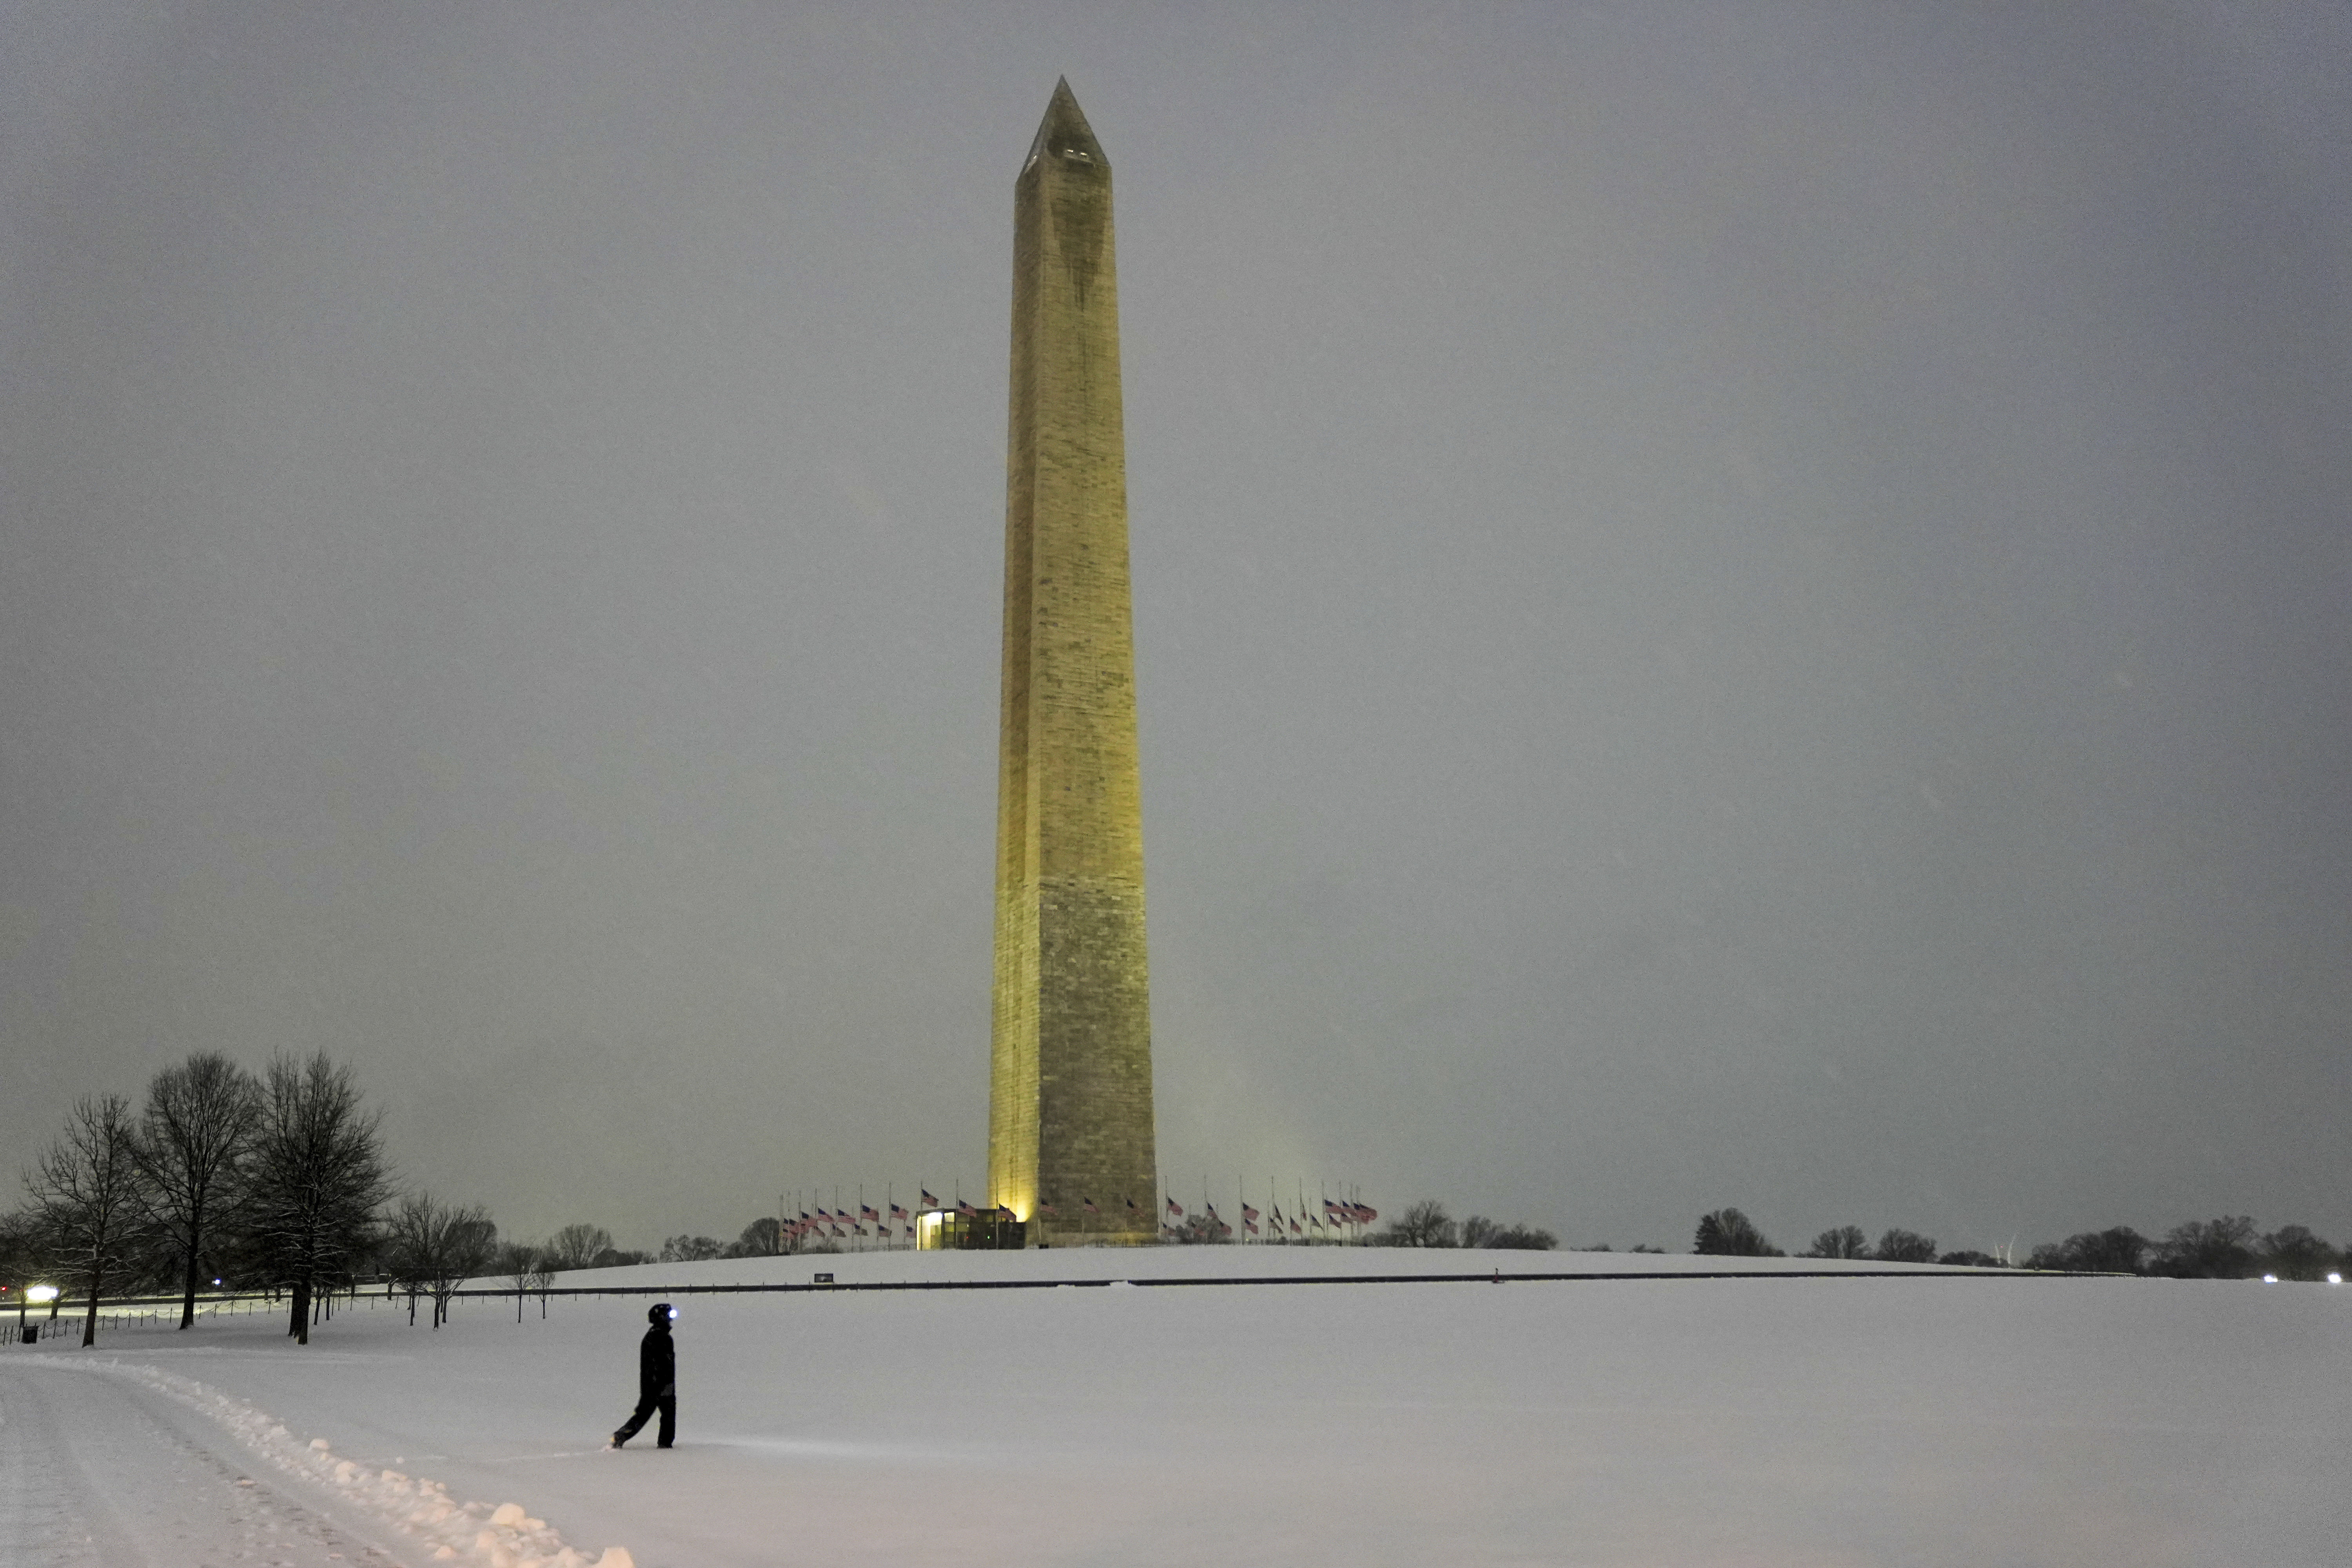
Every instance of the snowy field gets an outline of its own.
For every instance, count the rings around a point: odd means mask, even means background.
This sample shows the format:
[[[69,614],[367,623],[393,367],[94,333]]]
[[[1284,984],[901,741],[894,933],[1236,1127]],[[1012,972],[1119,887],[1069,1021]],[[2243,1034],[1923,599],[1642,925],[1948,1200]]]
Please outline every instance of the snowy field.
[[[0,1351],[0,1563],[588,1563],[617,1546],[642,1568],[785,1564],[2341,1564],[2351,1561],[2352,1287],[2008,1277],[1773,1278],[1814,1263],[1623,1255],[1221,1248],[1001,1255],[883,1255],[656,1266],[572,1277],[580,1285],[900,1280],[1163,1278],[1186,1274],[1752,1268],[1755,1278],[679,1295],[680,1445],[602,1448],[631,1405],[646,1298],[559,1299],[517,1325],[511,1302],[461,1300],[445,1329],[411,1328],[398,1303],[348,1308],[298,1349],[274,1316],[106,1333],[92,1352],[61,1342]]]

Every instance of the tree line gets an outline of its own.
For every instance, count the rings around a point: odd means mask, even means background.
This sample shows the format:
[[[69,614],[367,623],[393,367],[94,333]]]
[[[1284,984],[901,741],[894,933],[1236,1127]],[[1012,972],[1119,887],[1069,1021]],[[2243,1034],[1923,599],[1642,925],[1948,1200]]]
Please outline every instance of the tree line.
[[[1934,1239],[1907,1229],[1889,1228],[1873,1244],[1860,1227],[1849,1225],[1822,1231],[1798,1258],[1995,1267],[2063,1272],[2129,1274],[2179,1279],[2246,1279],[2268,1276],[2282,1279],[2321,1280],[2352,1267],[2352,1258],[2301,1225],[2287,1225],[2263,1234],[2252,1217],[2240,1215],[2182,1223],[2158,1238],[2147,1237],[2127,1226],[2081,1234],[2038,1246],[2021,1262],[1975,1250],[1938,1251]],[[1703,1215],[1696,1229],[1694,1252],[1721,1256],[1785,1257],[1739,1209],[1727,1207]]]
[[[1453,1247],[1524,1250],[1552,1250],[1559,1246],[1557,1235],[1548,1230],[1521,1225],[1507,1225],[1475,1214],[1456,1224],[1442,1202],[1423,1199],[1409,1205],[1393,1222],[1365,1238],[1368,1246],[1386,1247]]]
[[[363,1107],[353,1075],[321,1052],[306,1058],[280,1054],[258,1078],[217,1054],[200,1054],[157,1072],[139,1106],[117,1092],[85,1097],[73,1107],[63,1130],[22,1176],[29,1206],[0,1219],[0,1274],[17,1294],[30,1279],[44,1275],[86,1301],[82,1343],[94,1342],[100,1297],[179,1284],[184,1328],[194,1321],[195,1298],[205,1284],[230,1274],[287,1290],[293,1299],[289,1331],[304,1342],[320,1288],[340,1281],[376,1243],[379,1214],[393,1192],[377,1113]]]
[[[78,1100],[58,1134],[23,1173],[26,1205],[0,1215],[0,1282],[21,1307],[26,1284],[46,1281],[83,1303],[82,1344],[94,1343],[100,1297],[177,1289],[183,1330],[194,1323],[198,1296],[213,1286],[287,1295],[289,1334],[302,1344],[337,1292],[369,1279],[407,1290],[413,1321],[422,1300],[437,1329],[465,1279],[504,1276],[522,1296],[537,1291],[542,1310],[556,1271],[652,1261],[655,1255],[616,1248],[603,1226],[570,1225],[541,1243],[503,1242],[487,1209],[401,1188],[381,1139],[381,1111],[366,1106],[352,1069],[321,1053],[277,1056],[257,1076],[217,1053],[200,1053],[157,1071],[139,1103],[115,1092]],[[725,1247],[705,1237],[675,1237],[661,1251],[663,1260],[775,1252],[779,1222],[766,1216]]]

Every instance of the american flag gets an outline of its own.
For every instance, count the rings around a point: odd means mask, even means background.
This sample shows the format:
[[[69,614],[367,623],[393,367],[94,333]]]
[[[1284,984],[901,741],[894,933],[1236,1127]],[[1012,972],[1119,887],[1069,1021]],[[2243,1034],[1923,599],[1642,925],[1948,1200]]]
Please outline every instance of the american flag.
[[[959,1198],[955,1206],[955,1212],[961,1216],[973,1216],[977,1211],[966,1201]]]
[[[1129,1211],[1136,1211],[1138,1206],[1132,1197],[1126,1197],[1124,1201],[1126,1208]]]
[[[879,1222],[882,1216],[879,1212],[871,1206],[861,1204],[860,1210],[860,1217],[865,1220]]]
[[[1091,1214],[1099,1214],[1098,1207],[1091,1197],[1084,1197],[1082,1201],[1082,1206],[1085,1213]]]
[[[1244,1227],[1247,1233],[1254,1236],[1260,1234],[1260,1228],[1255,1221],[1245,1217],[1244,1222]]]
[[[1000,1221],[1010,1222],[1015,1218],[1013,1212],[1007,1206],[999,1205],[992,1212],[992,1217]]]
[[[1254,1221],[1261,1217],[1261,1212],[1244,1201],[1242,1211],[1245,1222]]]
[[[1039,1212],[1044,1215],[1051,1216],[1056,1215],[1056,1211],[1053,1205],[1040,1202]]]
[[[1303,1235],[1303,1231],[1298,1219],[1293,1218],[1287,1222],[1292,1235]]]
[[[1171,1215],[1181,1218],[1186,1212],[1181,1205],[1171,1196],[1166,1201],[1167,1211]]]
[[[889,1204],[889,1215],[891,1219],[902,1221],[909,1217],[904,1206],[893,1202]]]
[[[935,1209],[940,1206],[940,1201],[926,1189],[920,1189],[920,1203],[924,1207]]]

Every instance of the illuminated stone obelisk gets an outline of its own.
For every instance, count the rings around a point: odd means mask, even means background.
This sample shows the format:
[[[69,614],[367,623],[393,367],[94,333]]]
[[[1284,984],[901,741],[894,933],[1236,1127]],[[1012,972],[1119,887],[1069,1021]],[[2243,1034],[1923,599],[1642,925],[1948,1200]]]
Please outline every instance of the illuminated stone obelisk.
[[[990,1144],[991,1198],[1024,1222],[1029,1245],[1149,1241],[1158,1222],[1119,352],[1109,164],[1065,80],[1058,83],[1016,183]]]

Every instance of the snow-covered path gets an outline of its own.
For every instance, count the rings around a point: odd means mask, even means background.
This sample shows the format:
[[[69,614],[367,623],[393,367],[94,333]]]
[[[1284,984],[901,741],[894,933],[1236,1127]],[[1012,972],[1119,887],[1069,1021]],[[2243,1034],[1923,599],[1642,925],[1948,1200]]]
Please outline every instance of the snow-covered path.
[[[331,1493],[272,1473],[220,1422],[140,1380],[49,1358],[0,1357],[0,1562],[11,1568],[229,1568],[233,1564],[401,1564],[405,1561],[380,1545],[381,1522],[362,1520]]]

